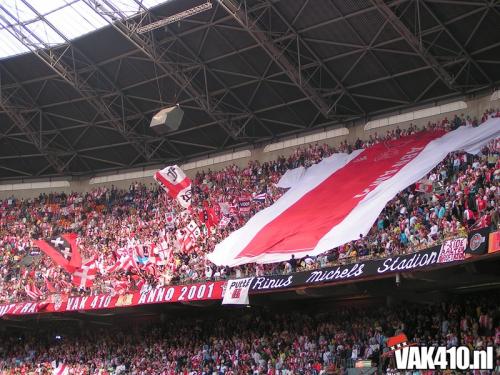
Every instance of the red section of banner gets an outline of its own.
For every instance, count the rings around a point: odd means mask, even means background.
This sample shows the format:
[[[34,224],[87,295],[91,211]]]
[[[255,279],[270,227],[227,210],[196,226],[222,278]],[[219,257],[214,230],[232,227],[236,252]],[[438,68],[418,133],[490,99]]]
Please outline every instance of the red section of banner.
[[[417,134],[400,139],[378,144],[365,150],[349,163],[302,197],[294,204],[262,229],[257,234],[239,254],[238,258],[256,256],[263,253],[281,253],[312,250],[321,238],[344,219],[369,192],[376,188],[378,184],[392,177],[402,168],[417,156],[426,145],[431,141],[445,134],[440,131],[430,131]]]
[[[198,284],[160,287],[145,293],[135,292],[118,296],[102,295],[79,297],[68,297],[66,300],[59,296],[52,296],[52,302],[26,302],[0,305],[0,317],[6,315],[23,315],[39,313],[62,312],[86,310],[109,309],[120,307],[129,307],[150,304],[186,302],[209,300],[222,300],[225,281],[217,281]]]

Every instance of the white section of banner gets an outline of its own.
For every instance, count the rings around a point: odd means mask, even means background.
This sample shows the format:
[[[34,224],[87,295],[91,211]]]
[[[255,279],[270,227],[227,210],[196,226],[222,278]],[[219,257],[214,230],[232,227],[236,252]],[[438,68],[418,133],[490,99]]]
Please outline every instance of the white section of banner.
[[[363,150],[357,150],[350,154],[341,153],[335,154],[308,168],[303,177],[297,185],[288,191],[276,202],[268,208],[258,213],[251,218],[245,226],[234,232],[217,246],[213,252],[207,256],[209,260],[218,265],[229,265],[228,260],[230,260],[231,266],[248,263],[243,257],[236,262],[231,260],[234,256],[238,249],[245,247],[260,230],[271,221],[282,213],[295,203],[305,194],[314,188],[361,153]]]
[[[478,127],[463,126],[429,143],[419,155],[405,166],[391,178],[383,182],[367,195],[344,220],[329,231],[318,243],[316,247],[309,255],[317,255],[356,239],[362,234],[363,236],[367,234],[380,213],[389,201],[395,197],[398,193],[419,180],[427,174],[446,157],[449,153],[461,150],[475,154],[491,140],[500,137],[500,118],[493,118]]]
[[[226,285],[223,299],[222,304],[240,304],[249,305],[249,297],[248,295],[252,281],[253,281],[254,277],[245,278],[232,280],[228,280]]]
[[[296,185],[303,176],[306,170],[303,166],[300,166],[300,167],[292,169],[287,170],[280,179],[276,185],[277,187],[282,188],[290,188]]]

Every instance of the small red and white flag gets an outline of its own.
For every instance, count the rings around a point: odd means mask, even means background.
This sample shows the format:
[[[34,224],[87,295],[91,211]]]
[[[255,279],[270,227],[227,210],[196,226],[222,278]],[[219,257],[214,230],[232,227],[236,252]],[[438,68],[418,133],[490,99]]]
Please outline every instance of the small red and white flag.
[[[126,293],[130,288],[128,281],[122,280],[118,280],[113,283],[113,292],[118,295],[122,295]]]
[[[65,364],[61,363],[53,370],[52,375],[68,375],[69,373],[69,367]]]
[[[432,182],[426,179],[423,179],[415,183],[415,190],[419,192],[427,193],[431,193],[433,191],[433,187]]]
[[[106,269],[106,273],[111,273],[116,272],[122,270],[126,272],[132,268],[132,269],[136,269],[137,265],[132,256],[128,254],[126,254],[121,256],[121,257],[115,264],[111,266]]]
[[[84,262],[83,263],[81,268],[83,269],[96,268],[97,268],[97,255],[94,255],[94,256]]]
[[[72,274],[72,281],[73,285],[77,286],[80,288],[89,288],[93,285],[95,278],[97,274],[97,270],[95,266],[91,268],[86,267],[78,269]]]
[[[165,265],[169,263],[172,251],[172,249],[167,240],[169,238],[167,237],[163,240],[153,248],[153,256],[150,256],[150,262],[155,264],[158,265]]]
[[[170,212],[165,214],[165,219],[166,225],[165,225],[167,229],[173,229],[175,226],[175,217],[173,212]]]
[[[154,178],[167,192],[171,197],[177,200],[182,207],[187,208],[191,206],[191,181],[185,174],[179,166],[175,165],[171,166],[168,166],[161,170],[155,173]]]
[[[187,234],[188,236],[192,236],[195,240],[196,239],[201,235],[201,231],[200,229],[194,220],[191,220],[186,227]]]

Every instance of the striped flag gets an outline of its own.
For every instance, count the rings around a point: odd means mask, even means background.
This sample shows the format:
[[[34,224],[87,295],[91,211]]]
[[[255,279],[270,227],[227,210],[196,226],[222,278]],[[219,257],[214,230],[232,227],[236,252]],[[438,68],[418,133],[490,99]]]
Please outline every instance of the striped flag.
[[[220,218],[219,226],[220,228],[224,228],[231,222],[231,218],[226,216],[222,216],[221,220]]]
[[[61,363],[53,370],[52,375],[68,375],[69,373],[69,367],[65,364]]]
[[[258,194],[257,194],[253,197],[253,201],[257,201],[263,203],[265,202],[267,197],[267,193],[266,192],[262,192]]]
[[[33,283],[30,283],[25,286],[25,291],[28,297],[35,301],[39,299],[43,294]]]

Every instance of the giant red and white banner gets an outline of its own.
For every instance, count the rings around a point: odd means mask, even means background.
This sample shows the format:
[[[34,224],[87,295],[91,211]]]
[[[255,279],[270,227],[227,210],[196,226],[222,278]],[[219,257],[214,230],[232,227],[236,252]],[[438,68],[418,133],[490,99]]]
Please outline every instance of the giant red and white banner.
[[[114,296],[102,294],[103,295],[87,296],[65,297],[58,295],[52,295],[48,301],[38,302],[23,302],[0,305],[0,317],[7,315],[23,315],[40,313],[61,312],[87,310],[110,309],[121,307],[128,307],[149,304],[201,301],[206,300],[221,300],[224,293],[225,281],[216,281],[189,285],[166,286],[150,289],[147,293],[133,292]]]
[[[296,257],[316,255],[366,235],[386,204],[401,191],[426,175],[452,151],[463,150],[475,154],[489,141],[500,136],[500,118],[493,118],[476,128],[463,127],[448,133],[441,131],[427,131],[378,144],[363,150],[356,151],[349,155],[336,154],[309,168],[298,182],[273,205],[255,215],[247,224],[220,243],[208,257],[214,264],[232,266],[253,262],[266,263],[289,260],[293,253]]]

